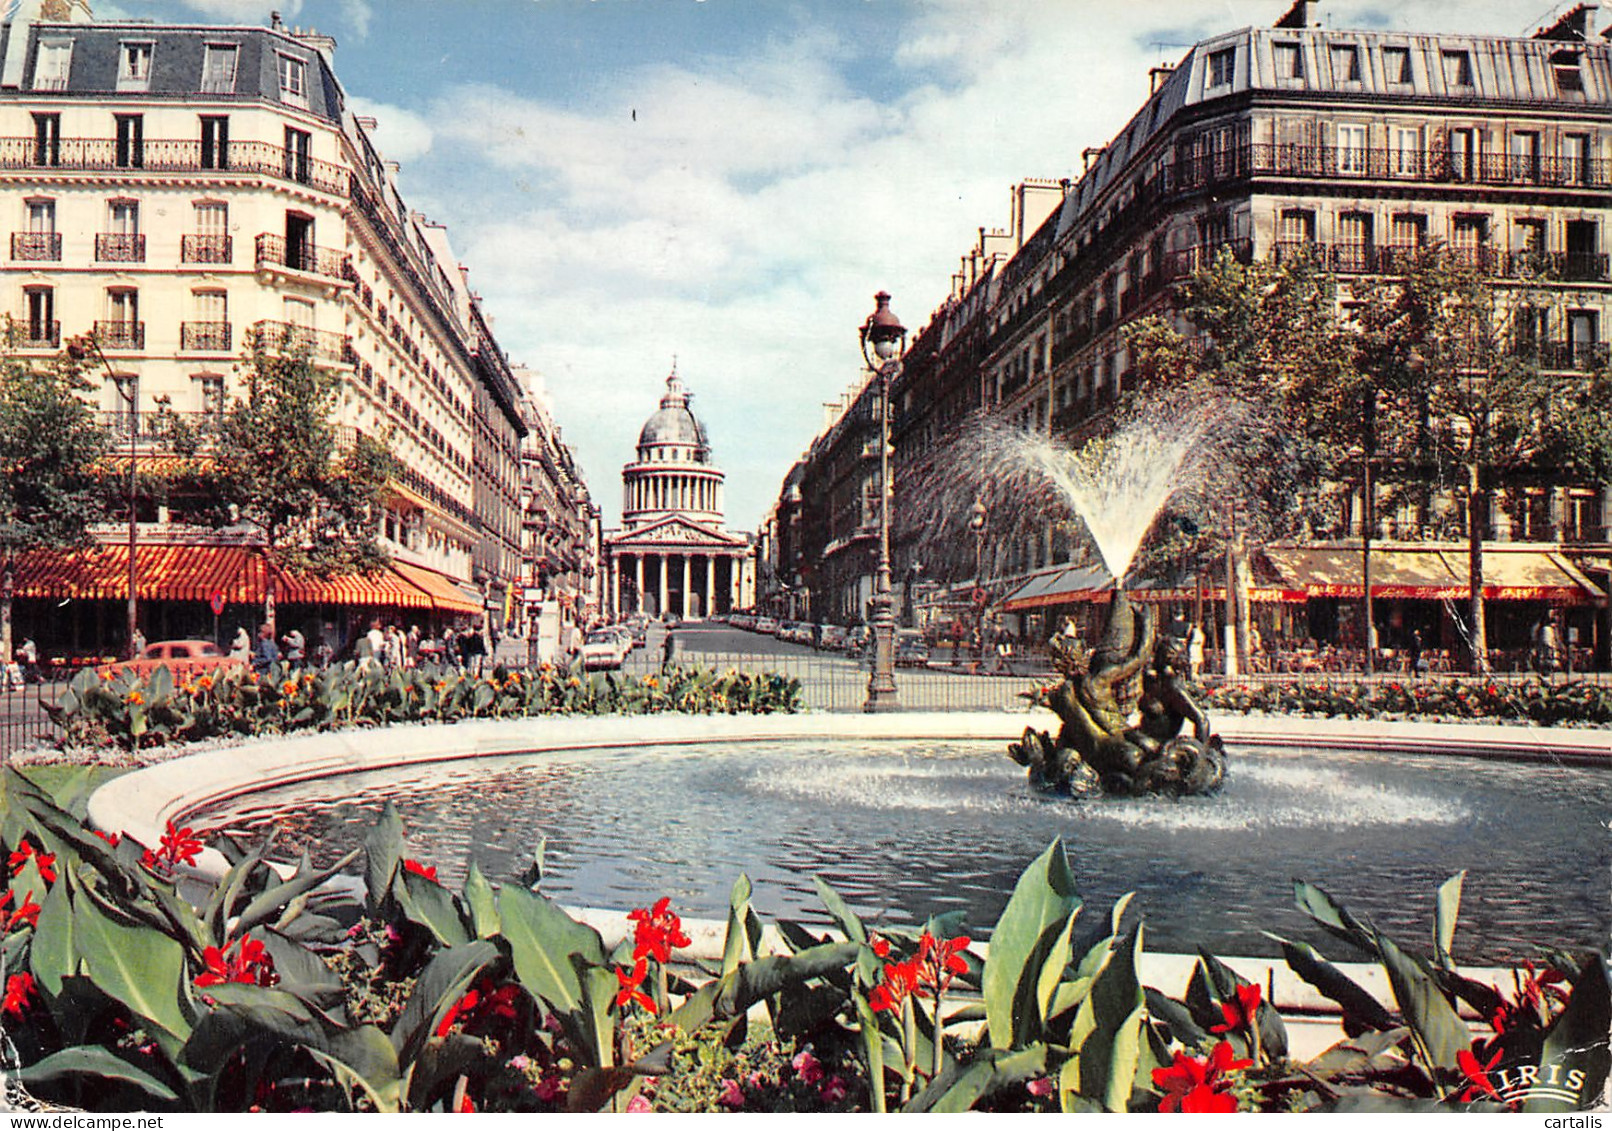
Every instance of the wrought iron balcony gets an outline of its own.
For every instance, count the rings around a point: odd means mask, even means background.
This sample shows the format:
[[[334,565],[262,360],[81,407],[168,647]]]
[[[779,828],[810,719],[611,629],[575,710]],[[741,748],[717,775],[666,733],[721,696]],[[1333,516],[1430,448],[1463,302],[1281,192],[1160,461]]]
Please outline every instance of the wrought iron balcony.
[[[181,323],[181,349],[188,351],[229,351],[232,347],[232,324],[228,322],[204,322],[189,321]]]
[[[105,262],[144,262],[146,257],[146,238],[144,234],[106,233],[98,233],[95,237],[95,256],[97,260]]]
[[[176,429],[198,433],[204,440],[217,434],[223,413],[216,411],[147,411],[133,412],[126,408],[99,412],[98,418],[101,425],[110,435],[115,445],[120,442],[126,445],[132,437],[137,444],[144,447],[161,449],[172,444]]]
[[[256,236],[256,266],[260,269],[267,265],[277,266],[305,273],[340,279],[348,278],[350,255],[337,249],[321,247],[306,243],[290,243],[282,236],[264,233]]]
[[[253,324],[252,332],[258,345],[266,351],[287,354],[305,353],[313,359],[341,362],[350,350],[348,335],[315,329],[282,321],[262,320]]]
[[[1525,341],[1517,344],[1514,351],[1517,356],[1534,363],[1545,370],[1590,372],[1607,366],[1612,356],[1612,349],[1607,342],[1551,341],[1529,342]]]
[[[102,349],[133,350],[145,349],[145,329],[143,321],[113,320],[115,321],[95,321],[93,333],[97,343]]]
[[[15,336],[14,341],[15,348],[25,350],[58,349],[60,345],[60,322],[56,320],[46,321],[24,318],[11,321],[10,325]]]
[[[201,139],[171,140],[145,140],[141,147],[141,164],[137,171],[128,168],[126,146],[121,164],[118,143],[111,138],[62,138],[41,146],[33,136],[0,138],[0,169],[17,170],[46,168],[67,171],[126,171],[147,175],[155,173],[215,174],[225,169],[232,174],[262,174],[297,182],[332,194],[347,195],[349,188],[350,172],[339,164],[311,159],[294,150],[259,142],[231,141],[225,146],[204,147]]]
[[[233,258],[232,237],[226,234],[188,234],[181,237],[181,258],[184,263],[219,264],[230,264]]]
[[[60,261],[62,253],[62,235],[58,232],[13,232],[11,238],[11,256],[12,260],[35,261]]]

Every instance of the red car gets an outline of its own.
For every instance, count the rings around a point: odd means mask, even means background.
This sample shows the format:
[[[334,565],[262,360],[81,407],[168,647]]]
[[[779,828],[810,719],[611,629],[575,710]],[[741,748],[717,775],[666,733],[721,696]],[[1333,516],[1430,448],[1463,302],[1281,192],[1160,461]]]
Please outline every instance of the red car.
[[[192,677],[201,674],[245,669],[245,662],[228,657],[214,642],[203,640],[176,640],[155,642],[148,645],[138,658],[104,666],[98,669],[103,675],[112,676],[128,671],[147,678],[159,666],[168,667],[176,678]]]

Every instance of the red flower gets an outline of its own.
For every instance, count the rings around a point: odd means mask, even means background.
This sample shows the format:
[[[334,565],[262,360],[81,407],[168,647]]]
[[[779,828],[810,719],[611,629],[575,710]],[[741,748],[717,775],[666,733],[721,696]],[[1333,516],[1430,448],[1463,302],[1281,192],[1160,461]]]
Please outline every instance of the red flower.
[[[1261,987],[1256,984],[1241,984],[1236,987],[1236,1001],[1221,1002],[1221,1007],[1225,1023],[1211,1027],[1211,1032],[1216,1034],[1232,1032],[1243,1029],[1253,1031],[1257,1011],[1261,1003],[1262,993]]]
[[[1217,1044],[1208,1057],[1201,1061],[1182,1052],[1176,1052],[1172,1065],[1153,1069],[1153,1085],[1166,1092],[1159,1105],[1160,1112],[1181,1111],[1191,1113],[1231,1112],[1238,1109],[1235,1098],[1223,1091],[1226,1073],[1253,1066],[1251,1060],[1237,1060],[1230,1044],[1223,1040]]]
[[[427,866],[414,859],[405,858],[402,862],[405,871],[410,872],[437,883],[437,870],[435,866]]]
[[[451,1006],[436,1029],[435,1036],[444,1037],[461,1017],[465,1018],[465,1028],[482,1026],[495,1019],[514,1020],[517,1016],[517,1005],[521,991],[517,985],[510,983],[495,987],[489,978],[482,978],[478,984]]]
[[[32,901],[32,890],[30,889],[23,898],[21,905],[11,912],[6,922],[5,928],[8,933],[20,925],[37,927],[37,921],[42,907]]]
[[[891,946],[888,940],[875,936],[871,941],[871,947],[876,957],[883,959],[888,957],[891,950]]]
[[[171,873],[178,864],[193,865],[205,844],[194,836],[195,830],[190,827],[177,828],[170,819],[161,837],[159,849],[154,853],[148,848],[143,853],[141,863],[152,870],[165,874]]]
[[[630,976],[625,968],[618,968],[616,972],[619,987],[615,1002],[618,1008],[624,1008],[635,1001],[652,1014],[657,1012],[656,1004],[650,996],[640,989],[647,973],[647,960],[638,958]]]
[[[271,958],[262,942],[249,936],[232,941],[221,951],[216,945],[204,948],[203,959],[206,970],[193,979],[195,986],[202,987],[225,983],[234,983],[270,986],[278,981]]]
[[[1497,1050],[1487,1063],[1481,1063],[1471,1050],[1460,1050],[1457,1054],[1457,1065],[1470,1084],[1460,1097],[1461,1102],[1467,1102],[1481,1096],[1486,1095],[1497,1101],[1504,1102],[1502,1097],[1488,1076],[1488,1072],[1496,1067],[1503,1054],[1503,1050]]]
[[[962,936],[947,940],[937,940],[927,931],[920,936],[918,953],[916,957],[919,968],[919,980],[937,995],[945,992],[956,974],[967,972],[968,966],[961,953],[972,943],[968,937]]]
[[[121,838],[121,833],[113,833],[109,834],[99,829],[94,829],[94,834],[102,839],[110,846],[115,848],[119,845]]]
[[[7,980],[3,1001],[0,1001],[0,1012],[16,1014],[20,1017],[26,1009],[30,998],[33,996],[35,983],[31,974],[22,973],[9,976]]]
[[[868,998],[870,1008],[875,1011],[897,1011],[908,997],[918,990],[920,971],[919,957],[915,956],[903,962],[885,965],[883,980],[874,987]]]
[[[680,917],[669,911],[669,897],[662,897],[649,909],[638,908],[628,912],[628,920],[635,922],[633,958],[635,962],[650,957],[663,964],[669,962],[672,948],[691,946],[691,939],[683,932]]]
[[[52,854],[46,854],[38,851],[30,841],[24,840],[19,843],[18,848],[10,854],[9,865],[13,878],[19,874],[29,859],[33,859],[41,876],[47,884],[56,881],[55,861],[56,857]]]

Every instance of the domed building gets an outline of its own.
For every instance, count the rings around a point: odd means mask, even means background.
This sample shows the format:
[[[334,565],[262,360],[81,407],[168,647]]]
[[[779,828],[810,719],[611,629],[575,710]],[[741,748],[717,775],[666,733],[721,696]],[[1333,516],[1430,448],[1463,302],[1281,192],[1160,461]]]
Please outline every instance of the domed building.
[[[618,617],[640,611],[656,617],[670,612],[684,618],[700,618],[746,605],[751,552],[748,537],[724,530],[723,472],[712,461],[706,431],[690,407],[691,398],[674,366],[656,411],[647,419],[638,438],[636,459],[623,467],[623,528],[606,536],[611,600]]]

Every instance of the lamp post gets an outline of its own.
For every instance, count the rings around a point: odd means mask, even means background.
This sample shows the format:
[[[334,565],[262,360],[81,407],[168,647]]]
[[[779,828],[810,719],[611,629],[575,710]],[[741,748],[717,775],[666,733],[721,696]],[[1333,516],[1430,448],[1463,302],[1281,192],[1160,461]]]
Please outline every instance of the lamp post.
[[[860,339],[864,360],[878,379],[880,465],[879,550],[872,618],[874,654],[864,711],[872,713],[899,709],[899,703],[894,677],[894,617],[892,605],[890,556],[889,405],[891,385],[901,371],[900,354],[904,347],[906,331],[889,307],[890,295],[882,290],[875,295],[876,309],[861,326]]]
[[[120,376],[112,368],[92,334],[70,339],[66,347],[69,357],[80,363],[91,358],[99,362],[117,389],[121,399],[128,405],[129,463],[126,490],[128,513],[128,558],[126,648],[127,658],[135,659],[137,650],[135,644],[138,632],[137,560],[138,528],[136,504],[137,490],[138,390],[135,376]]]
[[[987,510],[982,500],[976,499],[970,510],[969,528],[974,537],[975,549],[975,576],[971,602],[975,612],[975,639],[977,643],[976,666],[982,661],[985,646],[984,627],[988,596],[983,584],[983,552],[987,522]]]

